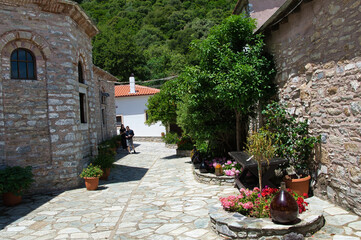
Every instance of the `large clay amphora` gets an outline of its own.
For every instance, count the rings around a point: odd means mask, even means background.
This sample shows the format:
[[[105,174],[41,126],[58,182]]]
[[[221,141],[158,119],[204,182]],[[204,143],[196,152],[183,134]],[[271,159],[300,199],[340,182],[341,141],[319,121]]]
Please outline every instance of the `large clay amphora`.
[[[270,211],[271,217],[274,222],[279,223],[286,224],[294,222],[297,219],[299,210],[298,209],[298,205],[296,201],[292,195],[286,190],[285,182],[281,182],[281,188],[279,192],[278,192],[271,202],[270,207]]]

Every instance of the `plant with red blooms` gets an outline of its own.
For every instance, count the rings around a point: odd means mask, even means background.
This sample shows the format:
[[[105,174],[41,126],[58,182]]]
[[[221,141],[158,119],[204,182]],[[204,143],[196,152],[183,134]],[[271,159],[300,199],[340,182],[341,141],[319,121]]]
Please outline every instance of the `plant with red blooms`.
[[[262,191],[257,187],[253,189],[253,191],[246,189],[240,189],[240,194],[237,196],[231,196],[220,198],[221,203],[224,209],[231,212],[238,212],[246,216],[251,217],[261,218],[270,217],[270,204],[273,198],[280,190],[276,188],[270,188],[266,186]],[[309,204],[303,200],[308,196],[305,193],[304,196],[300,196],[294,192],[290,189],[286,189],[295,199],[298,205],[299,209],[299,213],[306,211],[306,206]]]

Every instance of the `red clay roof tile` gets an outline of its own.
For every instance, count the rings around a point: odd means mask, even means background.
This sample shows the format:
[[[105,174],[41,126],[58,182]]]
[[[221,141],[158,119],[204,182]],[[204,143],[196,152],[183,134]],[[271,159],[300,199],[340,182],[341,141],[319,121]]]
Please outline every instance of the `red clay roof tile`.
[[[136,93],[130,93],[130,88],[129,84],[125,85],[119,85],[115,86],[115,97],[125,97],[134,96],[149,95],[153,95],[159,92],[161,90],[154,88],[137,85],[135,85],[135,89]]]

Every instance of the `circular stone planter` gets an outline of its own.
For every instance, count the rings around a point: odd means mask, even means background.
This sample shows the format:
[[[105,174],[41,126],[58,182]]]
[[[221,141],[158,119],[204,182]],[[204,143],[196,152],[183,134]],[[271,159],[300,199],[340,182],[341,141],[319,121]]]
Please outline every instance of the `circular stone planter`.
[[[182,150],[176,149],[176,155],[179,156],[186,157],[190,157],[191,155],[191,150]]]
[[[209,215],[211,220],[211,226],[214,231],[221,236],[233,239],[253,239],[268,240],[283,239],[283,236],[292,232],[301,234],[305,236],[309,236],[313,233],[321,229],[325,221],[321,212],[308,210],[305,212],[299,215],[299,222],[292,225],[282,225],[273,223],[270,218],[250,218],[246,217],[241,214],[233,212],[228,212],[223,209],[220,204],[218,204],[211,207],[209,211]]]
[[[235,182],[234,181],[234,176],[227,176],[225,175],[221,176],[217,176],[213,173],[201,173],[198,168],[196,170],[193,164],[193,173],[195,177],[195,178],[198,182],[203,183],[215,185],[219,185],[234,186]]]

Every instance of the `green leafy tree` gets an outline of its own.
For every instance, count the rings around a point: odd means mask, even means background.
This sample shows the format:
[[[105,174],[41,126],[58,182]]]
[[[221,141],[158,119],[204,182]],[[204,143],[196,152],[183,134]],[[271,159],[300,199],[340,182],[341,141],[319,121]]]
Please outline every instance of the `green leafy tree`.
[[[262,192],[262,162],[266,162],[269,164],[270,159],[274,158],[276,151],[276,147],[272,144],[274,144],[273,140],[273,136],[269,131],[261,129],[259,132],[256,132],[249,136],[247,140],[248,140],[247,149],[248,154],[254,158],[257,162],[258,167],[259,187]]]
[[[177,75],[177,73],[181,71],[186,61],[185,56],[175,51],[170,50],[166,45],[151,45],[144,53],[147,60],[146,64],[150,71],[151,76],[156,79]]]
[[[161,121],[164,126],[168,126],[171,124],[176,123],[177,114],[176,113],[177,109],[177,105],[180,99],[181,93],[178,87],[178,80],[173,79],[166,82],[161,88],[160,92],[150,97],[148,100],[147,106],[148,110],[147,109],[148,118],[146,122],[149,125],[153,124],[159,121]]]
[[[149,70],[145,65],[146,61],[144,56],[141,54],[140,50],[133,40],[132,36],[124,32],[117,34],[109,31],[105,31],[95,37],[94,46],[94,52],[93,56],[95,65],[96,65],[110,72],[124,81],[127,81],[132,72],[138,77],[136,78],[147,79],[149,76]]]
[[[194,1],[172,0],[134,0],[130,1],[122,0],[76,0],[97,25],[101,33],[93,39],[93,57],[96,64],[123,80],[127,80],[130,73],[135,73],[138,80],[147,80],[182,73],[185,63],[192,63],[197,60],[197,56],[189,52],[189,43],[195,39],[201,39],[207,36],[210,27],[221,22],[223,18],[230,15],[236,3],[236,0],[200,0]],[[164,58],[160,59],[156,56],[144,55],[154,51],[154,46],[163,46],[164,44],[169,50]]]
[[[263,43],[261,36],[252,34],[255,27],[255,21],[242,15],[239,16],[235,15],[228,18],[220,25],[213,28],[207,38],[196,45],[196,50],[199,55],[200,63],[195,66],[187,68],[184,75],[186,82],[184,92],[188,93],[184,98],[179,113],[180,116],[179,123],[183,128],[189,130],[196,126],[208,136],[214,138],[214,134],[210,134],[202,125],[209,126],[210,122],[216,122],[220,119],[224,120],[223,115],[227,116],[226,124],[230,120],[234,121],[237,151],[241,148],[240,130],[242,125],[243,134],[242,142],[244,147],[246,140],[246,125],[248,121],[248,117],[252,114],[258,101],[264,97],[267,90],[271,90],[271,80],[274,73],[272,66],[272,61],[267,58],[263,52]],[[218,137],[226,131],[222,123],[212,127]],[[208,110],[198,115],[193,111],[201,111],[206,108]],[[192,117],[186,117],[189,113]],[[233,114],[229,113],[231,110]]]
[[[181,126],[185,133],[191,136],[196,141],[196,145],[201,145],[207,141],[208,150],[212,150],[214,154],[222,155],[234,148],[234,130],[233,125],[234,113],[225,105],[221,99],[217,97],[214,87],[208,73],[203,71],[197,66],[188,67],[182,75],[183,81],[182,87],[185,94],[182,95],[181,101],[178,102],[177,119],[178,126]]]

